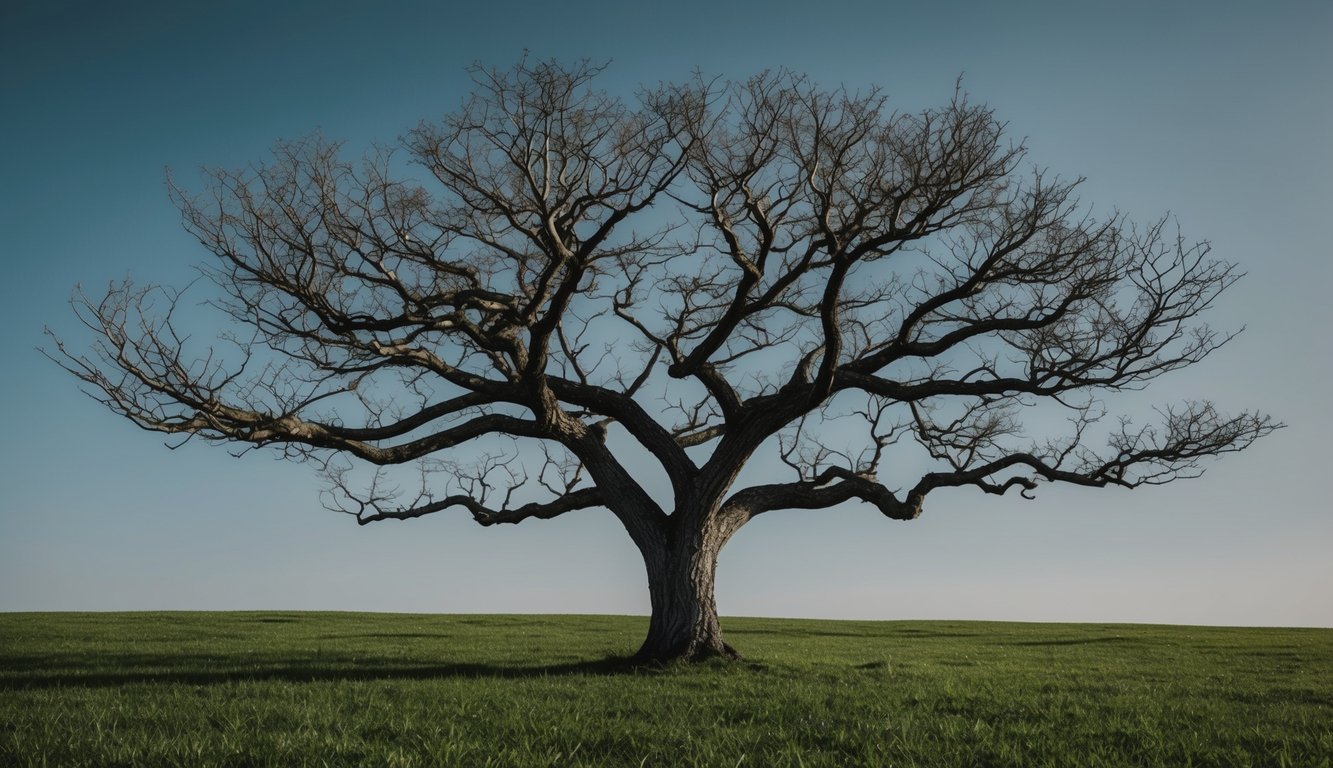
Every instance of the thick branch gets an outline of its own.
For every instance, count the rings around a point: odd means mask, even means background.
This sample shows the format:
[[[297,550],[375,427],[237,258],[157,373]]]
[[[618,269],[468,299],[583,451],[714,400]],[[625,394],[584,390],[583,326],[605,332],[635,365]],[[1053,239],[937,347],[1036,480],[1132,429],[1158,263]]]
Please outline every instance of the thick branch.
[[[722,515],[735,514],[750,518],[761,513],[777,509],[824,509],[854,499],[869,503],[887,517],[898,520],[915,519],[921,513],[920,496],[910,495],[906,502],[899,499],[887,488],[871,477],[854,474],[842,468],[833,467],[826,470],[815,480],[755,486],[736,492],[722,506]]]

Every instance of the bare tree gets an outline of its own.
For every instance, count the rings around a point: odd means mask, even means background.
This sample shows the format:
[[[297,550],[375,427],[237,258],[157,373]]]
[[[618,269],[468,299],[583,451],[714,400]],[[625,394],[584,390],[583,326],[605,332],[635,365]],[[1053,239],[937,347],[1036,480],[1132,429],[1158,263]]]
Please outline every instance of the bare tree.
[[[718,553],[743,524],[772,509],[822,509],[857,500],[896,520],[916,519],[931,491],[967,485],[991,494],[1032,492],[1043,481],[1132,488],[1197,475],[1205,458],[1241,449],[1279,426],[1263,414],[1225,416],[1202,400],[1162,409],[1150,425],[1107,418],[1106,396],[1200,361],[1230,339],[1196,320],[1239,275],[1158,223],[1138,227],[1118,215],[1096,218],[1074,198],[1076,185],[1024,167],[1024,146],[1008,142],[994,112],[957,92],[945,106],[911,114],[890,112],[881,94],[822,89],[800,75],[777,71],[734,84],[701,79],[643,90],[632,103],[591,88],[598,66],[524,62],[509,71],[474,70],[475,95],[443,121],[422,123],[391,150],[351,163],[320,137],[278,145],[272,163],[240,172],[213,171],[202,195],[172,189],[187,228],[214,255],[205,271],[222,291],[212,301],[247,331],[209,347],[193,341],[172,323],[180,293],[117,283],[102,299],[76,298],[78,314],[97,334],[88,352],[72,351],[57,338],[52,355],[111,409],[149,430],[248,447],[270,445],[324,468],[331,484],[327,503],[367,523],[462,508],[485,526],[605,507],[621,522],[646,562],[652,613],[641,661],[733,654],[719,627],[713,589]],[[782,460],[793,474],[784,482],[744,486],[737,478],[757,452]],[[358,483],[352,464],[386,467],[420,465],[421,489],[406,496],[382,470]],[[1044,429],[1058,411],[1069,428],[1047,440],[1025,439],[1020,417],[1034,413]],[[640,464],[650,457],[670,484],[670,494],[649,492]],[[430,174],[429,184],[409,181],[403,158]]]

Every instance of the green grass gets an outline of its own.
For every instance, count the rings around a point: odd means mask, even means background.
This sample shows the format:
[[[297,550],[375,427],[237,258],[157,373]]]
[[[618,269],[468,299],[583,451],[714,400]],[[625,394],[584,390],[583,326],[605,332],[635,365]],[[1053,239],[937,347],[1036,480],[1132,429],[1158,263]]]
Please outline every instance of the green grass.
[[[635,649],[647,620],[633,617],[438,616],[330,613],[135,613],[127,614],[0,614],[0,765],[107,766],[381,765],[386,766],[671,766],[1329,766],[1333,748],[1333,630],[921,622],[856,622],[726,619],[724,630],[748,661],[633,671],[611,660]]]

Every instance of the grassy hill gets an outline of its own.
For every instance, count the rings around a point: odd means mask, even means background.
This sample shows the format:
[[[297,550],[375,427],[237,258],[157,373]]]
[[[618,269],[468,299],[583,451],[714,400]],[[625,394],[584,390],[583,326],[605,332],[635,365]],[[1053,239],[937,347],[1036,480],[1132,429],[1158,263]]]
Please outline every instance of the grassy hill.
[[[262,765],[509,766],[1328,766],[1333,752],[1333,630],[926,622],[862,622],[726,618],[723,629],[747,662],[634,671],[613,660],[634,650],[646,627],[645,618],[597,616],[451,616],[327,613],[0,614],[0,766],[258,766]]]

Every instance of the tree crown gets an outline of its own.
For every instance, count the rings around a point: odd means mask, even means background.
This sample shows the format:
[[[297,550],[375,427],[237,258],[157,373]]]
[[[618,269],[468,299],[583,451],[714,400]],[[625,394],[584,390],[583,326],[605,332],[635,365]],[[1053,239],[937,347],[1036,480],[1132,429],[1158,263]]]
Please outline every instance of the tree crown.
[[[1155,424],[1106,419],[1105,393],[1134,388],[1203,359],[1231,339],[1198,320],[1240,273],[1169,231],[1166,218],[1140,227],[1118,215],[1094,217],[1075,198],[1077,183],[1024,167],[1024,145],[1009,142],[995,112],[958,91],[946,105],[914,113],[891,112],[882,93],[825,89],[790,71],[769,72],[737,83],[703,79],[643,89],[631,102],[594,89],[595,65],[524,61],[509,71],[475,69],[476,92],[455,113],[411,130],[397,147],[352,162],[321,136],[277,144],[270,163],[241,171],[210,171],[200,194],[171,187],[187,228],[213,256],[206,272],[221,291],[214,302],[247,332],[214,349],[194,350],[172,320],[179,292],[124,283],[75,304],[96,341],[82,354],[56,340],[52,355],[110,408],[149,430],[247,446],[274,445],[328,469],[331,504],[367,523],[464,507],[482,524],[513,522],[596,506],[611,509],[641,545],[682,525],[736,527],[763,511],[865,501],[892,519],[913,519],[932,490],[961,486],[1028,493],[1041,481],[1134,487],[1195,475],[1206,457],[1242,449],[1280,425],[1261,413],[1225,416],[1206,400],[1162,408]],[[355,487],[334,456],[385,466],[421,462],[426,481],[415,498]],[[651,494],[607,441],[614,428],[659,462],[673,489],[669,501]],[[789,481],[735,489],[740,470],[765,445],[793,470]],[[1064,435],[1026,439],[1021,416],[1042,401],[1066,412]],[[535,441],[543,456],[539,470],[475,446],[498,435]],[[934,463],[928,471],[903,478],[887,456],[909,444]],[[845,447],[819,425],[836,414]],[[545,489],[547,497],[521,503],[526,488]]]

